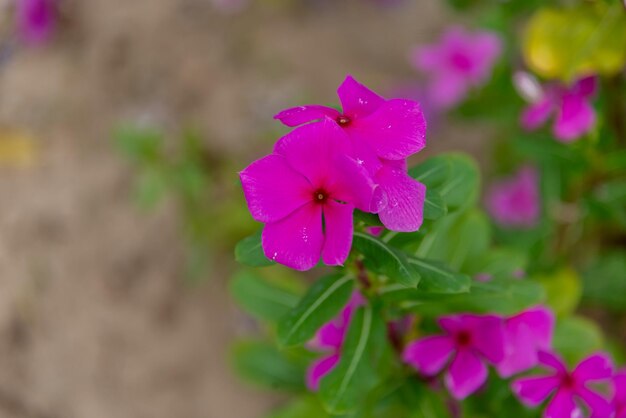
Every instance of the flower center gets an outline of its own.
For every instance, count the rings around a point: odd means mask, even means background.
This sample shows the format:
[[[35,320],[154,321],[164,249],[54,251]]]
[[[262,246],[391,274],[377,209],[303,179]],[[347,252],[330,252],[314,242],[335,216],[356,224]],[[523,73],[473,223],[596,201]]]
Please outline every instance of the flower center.
[[[346,126],[350,124],[351,120],[350,118],[344,115],[341,115],[336,118],[336,122],[341,126]]]
[[[472,341],[472,337],[470,333],[467,331],[460,331],[460,332],[456,334],[455,339],[456,344],[461,347],[466,347],[470,345]]]
[[[576,384],[575,379],[569,374],[565,374],[562,378],[561,382],[561,386],[564,388],[569,389],[574,389],[574,388]]]
[[[458,69],[463,71],[467,71],[471,69],[472,67],[472,62],[469,58],[469,57],[462,53],[456,52],[458,53],[454,53],[451,57],[451,61],[453,65],[454,66]]]
[[[328,198],[328,194],[325,190],[321,189],[317,189],[313,194],[313,199],[315,203],[317,203],[321,204],[325,203]]]

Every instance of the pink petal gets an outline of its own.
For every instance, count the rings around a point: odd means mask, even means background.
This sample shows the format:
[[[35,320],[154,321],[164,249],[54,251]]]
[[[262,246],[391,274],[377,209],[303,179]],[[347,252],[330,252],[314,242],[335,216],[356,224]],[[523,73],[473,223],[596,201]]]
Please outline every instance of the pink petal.
[[[413,342],[407,345],[403,354],[403,360],[425,375],[435,375],[441,371],[448,361],[453,351],[453,340],[447,336],[429,336]]]
[[[614,411],[613,406],[608,400],[586,388],[582,388],[577,391],[577,395],[583,399],[592,412],[591,418],[599,418],[610,417]]]
[[[337,110],[329,107],[317,105],[305,105],[284,110],[273,117],[287,126],[292,127],[298,126],[310,122],[328,117],[334,120],[341,115]]]
[[[330,180],[337,178],[336,171],[338,157],[348,155],[351,150],[350,141],[347,135],[336,123],[329,119],[325,119],[320,122],[307,124],[297,128],[283,137],[276,143],[274,152],[285,157],[290,166],[295,170],[304,175],[315,188],[323,186]]]
[[[34,45],[43,43],[50,39],[55,29],[56,25],[55,0],[18,0],[16,7],[16,14],[18,34],[23,41]]]
[[[459,400],[463,399],[477,390],[484,384],[487,378],[487,368],[475,353],[470,350],[460,350],[457,353],[445,377],[445,383],[453,397]]]
[[[404,159],[422,150],[426,144],[426,121],[418,103],[410,100],[394,99],[383,103],[375,112],[364,118],[355,121],[346,127],[346,131],[357,141],[362,141],[368,144],[380,158],[395,160]]]
[[[472,315],[467,315],[465,321],[473,336],[473,347],[488,360],[493,363],[497,363],[504,358],[504,324],[502,318],[491,315],[476,316]]]
[[[440,317],[437,321],[440,327],[444,330],[449,334],[454,334],[466,328],[463,321],[463,315],[449,315]]]
[[[308,203],[280,221],[266,224],[262,236],[262,246],[267,257],[281,264],[297,270],[309,270],[318,263],[322,250],[324,238],[322,231],[322,206],[315,203]]]
[[[409,59],[411,63],[416,69],[428,72],[437,72],[443,68],[446,64],[445,60],[446,56],[445,53],[439,45],[429,45],[425,46],[419,46],[413,49]]]
[[[576,405],[571,392],[564,390],[559,390],[554,398],[550,402],[544,413],[544,418],[573,418],[581,416],[576,414],[580,414],[580,410]]]
[[[343,265],[349,254],[351,248],[353,233],[353,215],[354,207],[351,205],[338,203],[333,201],[329,201],[324,205],[323,212],[324,216],[325,236],[322,257],[325,264],[330,265]]]
[[[326,357],[320,359],[316,361],[308,368],[306,378],[306,383],[309,390],[314,391],[318,390],[321,379],[331,371],[338,363],[340,358],[338,354],[333,354],[333,355]]]
[[[547,351],[538,351],[537,357],[538,356],[539,363],[540,363],[553,369],[561,374],[567,373],[567,369],[564,363],[558,356]]]
[[[475,69],[472,74],[475,83],[481,82],[485,80],[489,77],[495,61],[501,53],[502,49],[502,42],[499,36],[491,32],[479,32],[473,36],[471,48],[471,55],[474,62]]]
[[[336,164],[332,169],[333,173],[332,178],[327,181],[327,187],[332,194],[332,198],[344,202],[348,202],[365,212],[377,213],[387,204],[387,199],[381,187],[375,184],[368,171],[365,167],[352,158],[344,155],[336,158]]]
[[[626,406],[626,370],[622,370],[615,374],[614,379],[614,383],[615,393],[614,398],[618,401]]]
[[[560,378],[556,376],[542,376],[540,377],[528,377],[515,380],[511,385],[511,389],[520,400],[527,406],[534,407],[540,404],[555,390],[560,386]]]
[[[554,126],[554,135],[559,139],[563,141],[570,141],[578,138],[591,130],[595,122],[595,112],[593,108],[583,96],[571,94],[565,94],[562,100],[562,104]]]
[[[547,97],[529,106],[523,111],[521,118],[521,124],[524,129],[528,130],[532,130],[536,129],[542,125],[547,121],[554,110],[554,105],[552,99]]]
[[[338,324],[333,320],[323,325],[317,332],[312,344],[313,347],[317,349],[331,349],[335,350],[340,348],[344,337],[344,328],[343,324]]]
[[[613,368],[611,359],[605,353],[600,353],[591,356],[582,361],[574,370],[572,374],[576,381],[580,382],[584,382],[592,380],[596,380],[609,379],[612,375],[612,370]]]
[[[503,377],[507,377],[526,370],[538,364],[537,353],[539,349],[546,350],[550,348],[554,324],[554,315],[547,309],[540,307],[529,310],[506,320],[505,327],[505,340],[506,354],[504,360],[496,365],[499,374]]]
[[[427,88],[427,92],[428,102],[432,104],[435,109],[448,109],[463,101],[468,93],[470,86],[466,78],[451,72],[442,72],[429,81]]]
[[[355,80],[352,76],[348,75],[338,89],[337,93],[342,104],[344,114],[351,118],[361,118],[369,115],[378,109],[386,100],[377,94]]]
[[[596,76],[590,76],[579,79],[572,88],[572,93],[588,97],[594,95],[597,89],[597,82],[598,80]]]
[[[389,165],[384,165],[382,169],[377,173],[375,179],[386,196],[387,203],[379,213],[380,220],[384,224],[386,228],[394,231],[407,232],[417,231],[422,224],[426,187],[421,183],[413,179],[403,170],[396,169]]]
[[[260,222],[277,222],[311,200],[313,191],[306,178],[291,168],[284,157],[276,155],[269,155],[254,162],[240,173],[240,178],[246,200],[253,218]]]

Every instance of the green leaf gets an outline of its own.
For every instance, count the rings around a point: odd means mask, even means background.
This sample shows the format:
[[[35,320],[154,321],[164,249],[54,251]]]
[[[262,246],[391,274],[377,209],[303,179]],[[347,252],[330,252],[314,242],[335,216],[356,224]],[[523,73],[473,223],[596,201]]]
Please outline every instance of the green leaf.
[[[451,293],[465,293],[470,290],[471,280],[469,276],[456,272],[450,268],[444,263],[432,260],[410,257],[409,262],[420,273],[421,279],[418,290],[425,292],[440,293],[450,294]]]
[[[555,329],[553,345],[556,352],[562,355],[565,360],[571,365],[575,365],[586,356],[594,352],[603,348],[603,338],[602,333],[596,324],[592,320],[577,316],[572,316],[558,321]]]
[[[266,418],[330,418],[317,398],[313,396],[306,396],[297,399],[285,406],[274,412],[269,414]]]
[[[526,30],[523,48],[525,60],[534,71],[547,78],[560,78],[567,81],[571,81],[583,75],[594,74],[612,75],[621,71],[626,63],[626,15],[620,1],[613,1],[610,6],[601,2],[583,2],[576,7],[564,8],[542,8],[531,19]]]
[[[364,255],[364,264],[371,270],[384,275],[408,287],[416,287],[420,279],[420,275],[417,270],[408,261],[407,255],[400,251],[388,245],[380,239],[366,233],[360,232],[354,232],[353,247]]]
[[[443,185],[450,178],[451,170],[451,164],[449,160],[445,158],[433,157],[409,169],[408,172],[411,177],[425,185],[428,189],[437,188]]]
[[[352,276],[335,274],[317,280],[298,304],[281,319],[278,325],[278,338],[281,345],[290,346],[301,344],[311,339],[319,328],[339,314],[350,298],[354,285],[354,280]]]
[[[558,270],[551,274],[545,274],[537,277],[537,279],[544,287],[547,297],[547,305],[551,307],[558,316],[567,315],[573,313],[578,306],[582,295],[582,290],[581,281],[576,271],[569,267],[565,267]]]
[[[244,310],[251,315],[259,319],[276,322],[298,303],[301,294],[299,283],[287,280],[283,277],[275,275],[270,278],[264,278],[254,272],[246,271],[240,271],[230,283],[230,287],[231,293],[238,304]]]
[[[626,312],[626,252],[614,251],[601,256],[590,265],[583,273],[583,286],[584,290],[583,295],[585,302],[598,306],[608,308],[615,311]]]
[[[382,316],[378,310],[369,305],[357,310],[352,318],[346,338],[342,347],[342,354],[339,362],[335,368],[321,380],[319,393],[327,411],[333,414],[340,414],[347,413],[357,408],[359,404],[370,389],[376,385],[378,378],[376,371],[376,365],[383,351],[385,342],[385,326]]]
[[[447,213],[447,208],[441,196],[438,191],[434,189],[428,188],[426,194],[424,205],[424,218],[427,219],[434,220],[438,219],[443,216]]]
[[[242,264],[253,267],[263,267],[275,264],[276,263],[266,257],[263,251],[261,238],[262,234],[261,229],[258,232],[240,241],[235,248],[235,260]]]
[[[447,159],[450,165],[450,173],[448,179],[438,190],[448,209],[453,210],[462,209],[473,206],[477,201],[479,195],[480,179],[480,175],[478,167],[474,160],[467,156],[462,154],[445,154],[433,158],[443,158]]]
[[[480,256],[476,258],[468,260],[466,264],[467,270],[471,275],[486,274],[497,279],[505,279],[520,278],[524,276],[528,261],[527,255],[523,252],[508,248],[491,248]]]
[[[240,341],[232,348],[232,359],[234,367],[238,374],[245,379],[256,384],[274,389],[283,390],[299,391],[304,389],[304,383],[305,363],[278,351],[272,344],[260,341]]]
[[[460,312],[497,313],[507,315],[515,314],[529,307],[542,302],[545,298],[543,288],[538,284],[529,280],[494,280],[487,282],[473,282],[468,293],[451,294],[447,295],[443,294],[414,292],[411,297],[400,303],[401,308],[416,310],[425,314],[434,316],[449,313]]]

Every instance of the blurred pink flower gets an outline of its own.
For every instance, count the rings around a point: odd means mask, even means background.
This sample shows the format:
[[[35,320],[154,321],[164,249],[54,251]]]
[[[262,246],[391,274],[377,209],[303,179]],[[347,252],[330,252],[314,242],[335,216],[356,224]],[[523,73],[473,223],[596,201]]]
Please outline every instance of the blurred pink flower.
[[[56,27],[56,0],[17,0],[16,7],[16,22],[18,34],[21,40],[29,44],[40,44],[50,40]]]
[[[493,315],[484,315],[460,314],[460,315],[441,317],[438,322],[445,331],[444,335],[429,336],[415,341],[409,344],[404,351],[403,358],[405,362],[411,365],[421,373],[428,376],[436,375],[450,362],[445,378],[446,387],[456,399],[463,399],[476,391],[485,383],[488,373],[485,360],[494,364],[502,361],[504,354],[504,339],[503,322],[501,318]]]
[[[489,212],[492,217],[498,224],[508,227],[522,227],[529,228],[534,226],[538,222],[540,214],[540,197],[537,171],[531,167],[523,167],[511,178],[499,181],[492,186],[487,194],[486,205]]]
[[[561,418],[582,417],[582,411],[576,402],[583,401],[592,412],[591,416],[597,418],[612,417],[613,407],[610,402],[590,388],[589,384],[605,383],[610,385],[610,381],[612,374],[612,365],[610,360],[605,354],[595,354],[582,361],[572,372],[568,371],[562,360],[552,354],[543,351],[538,354],[539,362],[555,372],[549,375],[526,377],[515,380],[512,384],[512,390],[525,405],[532,407],[538,406],[554,393],[544,413],[544,418]]]
[[[321,258],[328,265],[341,265],[346,260],[351,247],[353,231],[353,211],[355,207],[365,211],[375,211],[380,193],[365,169],[349,156],[351,146],[348,136],[331,120],[325,120],[319,123],[307,125],[296,129],[278,141],[272,154],[254,162],[240,173],[244,194],[253,218],[266,224],[263,230],[262,243],[265,255],[272,260],[298,270],[307,270],[315,266]]]
[[[505,345],[505,358],[495,366],[501,377],[509,377],[517,373],[525,371],[532,367],[536,366],[538,362],[538,352],[549,350],[551,347],[555,321],[554,314],[548,309],[544,307],[536,307],[525,311],[519,314],[506,319],[504,327]]]
[[[621,370],[615,374],[613,380],[615,392],[614,393],[613,404],[616,412],[615,418],[626,418],[626,370]]]
[[[596,77],[590,76],[579,80],[569,87],[556,83],[550,84],[545,87],[542,96],[525,109],[521,117],[521,125],[528,130],[534,130],[544,124],[556,112],[556,118],[553,128],[553,132],[556,138],[564,142],[569,142],[579,138],[591,130],[595,122],[595,111],[590,102],[596,90]]]
[[[307,387],[312,391],[318,391],[320,380],[333,369],[340,360],[341,348],[349,326],[354,311],[360,306],[364,305],[366,301],[360,293],[354,292],[349,302],[344,308],[339,316],[321,327],[312,341],[308,344],[308,347],[317,351],[327,352],[327,354],[314,362],[310,365],[307,371],[306,380]]]
[[[459,27],[451,27],[442,37],[438,43],[425,46],[418,46],[411,52],[410,61],[417,69],[426,73],[429,78],[428,92],[429,100],[436,108],[446,109],[450,108],[464,100],[471,88],[478,87],[483,84],[490,78],[493,66],[501,53],[502,43],[497,34],[485,31],[471,33]]]
[[[291,108],[279,113],[274,117],[287,126],[296,126],[329,117],[348,134],[352,142],[352,157],[368,170],[385,195],[388,204],[382,205],[378,213],[383,224],[390,230],[406,232],[415,231],[421,226],[423,219],[423,208],[425,196],[425,186],[407,175],[406,158],[422,150],[425,145],[426,121],[418,103],[410,100],[396,99],[386,100],[348,75],[337,91],[343,107],[342,113],[333,108],[317,105],[310,105]]]

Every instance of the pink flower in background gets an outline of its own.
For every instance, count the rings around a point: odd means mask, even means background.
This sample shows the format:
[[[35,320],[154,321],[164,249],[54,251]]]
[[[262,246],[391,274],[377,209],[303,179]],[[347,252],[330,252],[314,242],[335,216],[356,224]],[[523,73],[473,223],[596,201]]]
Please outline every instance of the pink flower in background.
[[[616,413],[615,418],[626,418],[626,370],[621,370],[614,375],[613,381],[614,387],[615,393],[614,391],[613,405]]]
[[[538,352],[549,350],[551,347],[555,321],[554,314],[548,309],[544,307],[536,307],[525,311],[519,314],[506,319],[504,328],[505,344],[505,358],[495,366],[501,377],[509,377],[517,373],[525,371],[538,364]]]
[[[499,181],[492,186],[487,194],[486,205],[489,212],[493,219],[499,224],[506,227],[520,227],[529,228],[535,226],[539,219],[540,215],[540,203],[539,182],[537,173],[535,169],[531,167],[523,167],[511,178]]]
[[[541,97],[526,108],[521,117],[521,125],[528,130],[534,130],[544,124],[555,113],[556,119],[553,128],[553,132],[556,138],[565,142],[572,141],[581,137],[592,129],[596,118],[594,109],[590,102],[596,90],[596,77],[584,77],[569,87],[556,83],[547,85],[543,90]]]
[[[501,52],[502,47],[500,38],[495,33],[483,31],[479,32],[469,32],[459,27],[453,27],[446,32],[438,43],[430,45],[417,47],[412,51],[410,59],[415,68],[426,73],[429,78],[428,92],[429,100],[434,106],[444,109],[450,108],[464,100],[471,88],[478,87],[485,83],[491,76],[492,69]]]
[[[56,26],[56,0],[17,0],[16,7],[16,22],[18,34],[23,41],[30,44],[40,44],[49,40],[52,36]]]
[[[562,418],[583,417],[582,412],[577,402],[583,401],[592,413],[591,417],[608,418],[612,416],[613,408],[610,402],[590,388],[589,384],[605,383],[609,385],[612,374],[612,365],[610,360],[605,354],[595,354],[582,361],[572,372],[568,371],[562,360],[550,353],[541,351],[538,356],[539,362],[554,372],[550,375],[538,376],[520,378],[512,383],[512,390],[526,406],[537,407],[554,393],[544,413],[544,418]]]
[[[486,382],[488,371],[485,362],[498,363],[504,358],[504,336],[502,319],[496,316],[488,315],[483,316],[468,314],[462,314],[453,316],[441,317],[438,322],[446,334],[426,337],[415,341],[409,344],[404,351],[403,358],[406,363],[410,364],[421,373],[428,376],[436,375],[450,362],[445,378],[446,387],[456,399],[463,399],[477,390]]]
[[[312,391],[318,391],[320,380],[334,368],[339,361],[341,352],[341,348],[353,314],[358,307],[364,305],[366,301],[360,293],[355,292],[348,303],[344,308],[340,315],[320,328],[315,337],[308,345],[311,348],[318,351],[326,352],[327,355],[317,360],[308,368],[306,378],[307,387]]]
[[[380,218],[385,227],[391,230],[404,232],[415,231],[421,226],[423,219],[423,208],[425,196],[425,186],[407,175],[406,158],[423,149],[425,145],[426,121],[418,103],[410,100],[396,99],[386,100],[348,75],[337,91],[343,108],[342,112],[332,108],[318,105],[307,105],[284,110],[274,117],[287,126],[296,126],[329,117],[348,134],[351,139],[353,148],[351,156],[367,169],[383,192],[388,204],[381,206],[379,213]]]
[[[320,258],[328,265],[341,265],[347,257],[351,248],[353,229],[353,211],[355,207],[365,211],[375,211],[380,199],[380,193],[372,182],[366,170],[354,160],[348,157],[351,148],[349,138],[335,123],[328,119],[320,123],[307,125],[296,129],[279,140],[275,147],[274,153],[254,162],[239,174],[246,199],[253,218],[266,224],[263,230],[262,243],[265,255],[272,260],[298,270],[307,270],[316,265]]]

